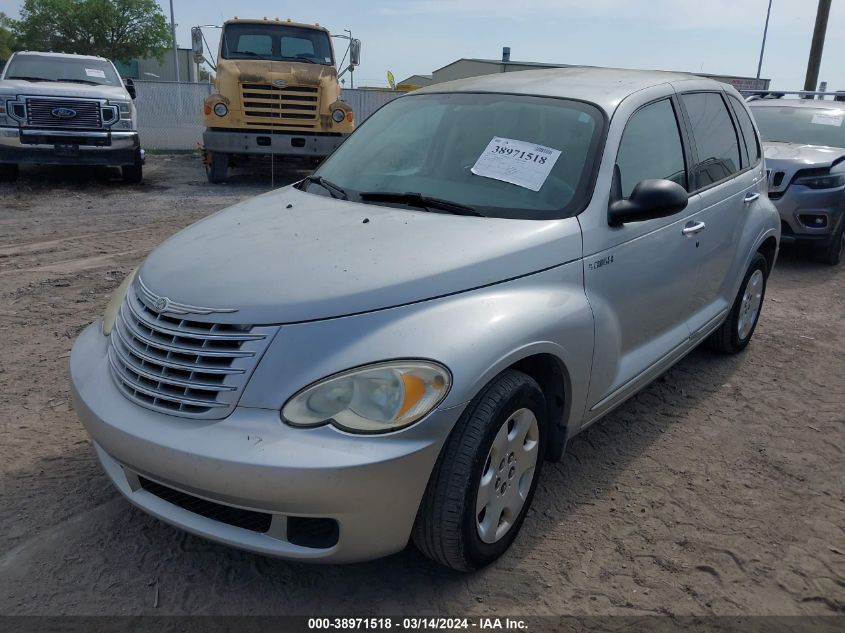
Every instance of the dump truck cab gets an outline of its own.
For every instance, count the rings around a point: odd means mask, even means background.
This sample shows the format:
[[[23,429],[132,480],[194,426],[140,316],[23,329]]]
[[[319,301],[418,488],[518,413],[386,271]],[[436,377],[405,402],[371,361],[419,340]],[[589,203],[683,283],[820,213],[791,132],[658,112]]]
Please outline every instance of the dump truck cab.
[[[252,155],[268,155],[309,161],[315,164],[334,150],[354,128],[354,117],[351,107],[341,100],[341,90],[331,36],[328,30],[318,25],[275,19],[235,19],[224,22],[221,33],[214,84],[215,90],[204,102],[204,144],[206,168],[210,182],[221,182],[226,179],[229,167]],[[202,58],[202,34],[197,27],[194,31],[194,54]],[[352,65],[356,65],[360,43],[351,39]]]

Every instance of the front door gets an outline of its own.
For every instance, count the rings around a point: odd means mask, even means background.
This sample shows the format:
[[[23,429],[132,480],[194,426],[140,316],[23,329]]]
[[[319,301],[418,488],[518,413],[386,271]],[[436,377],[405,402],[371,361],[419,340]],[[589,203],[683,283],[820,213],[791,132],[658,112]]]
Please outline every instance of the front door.
[[[697,265],[694,240],[689,238],[689,223],[699,208],[700,198],[692,196],[686,209],[670,217],[625,224],[619,227],[602,226],[591,229],[607,236],[592,255],[585,250],[584,272],[586,292],[594,313],[596,338],[586,421],[599,416],[653,377],[650,373],[687,346],[690,334],[688,323]],[[667,97],[643,106],[632,114],[622,135],[616,161],[618,183],[622,197],[629,197],[636,184],[645,179],[670,179],[687,188],[687,171],[676,103]],[[597,243],[589,238],[584,244]]]

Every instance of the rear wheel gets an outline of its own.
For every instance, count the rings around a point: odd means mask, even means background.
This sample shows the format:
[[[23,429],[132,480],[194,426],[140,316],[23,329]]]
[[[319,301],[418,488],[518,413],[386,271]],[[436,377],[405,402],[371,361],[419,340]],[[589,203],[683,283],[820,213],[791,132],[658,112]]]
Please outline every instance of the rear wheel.
[[[495,560],[505,552],[516,537],[531,503],[542,466],[547,427],[545,398],[538,384],[523,372],[507,370],[487,386],[470,404],[459,420],[440,456],[430,480],[418,513],[413,533],[414,543],[426,556],[453,569],[467,571],[479,568]]]
[[[744,278],[737,296],[731,310],[722,324],[708,339],[709,346],[716,351],[729,354],[735,354],[743,350],[749,343],[756,327],[762,307],[766,287],[768,272],[768,262],[762,254],[756,253]]]
[[[210,154],[206,161],[206,172],[209,183],[217,184],[225,182],[228,176],[229,164],[230,159],[229,155],[224,153],[215,152]]]
[[[817,261],[829,265],[834,266],[839,265],[845,255],[845,219],[840,221],[838,229],[834,233],[831,238],[825,245],[816,255]]]
[[[0,182],[12,182],[18,179],[19,173],[19,169],[17,164],[7,163],[2,163],[0,166]]]

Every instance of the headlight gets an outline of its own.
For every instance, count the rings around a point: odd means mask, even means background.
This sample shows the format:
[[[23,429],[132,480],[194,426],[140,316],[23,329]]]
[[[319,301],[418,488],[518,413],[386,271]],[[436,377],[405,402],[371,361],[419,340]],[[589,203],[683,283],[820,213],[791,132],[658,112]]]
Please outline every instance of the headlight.
[[[225,117],[228,112],[228,107],[223,103],[218,103],[214,105],[213,110],[216,115],[220,117]]]
[[[407,360],[386,362],[354,369],[323,380],[299,392],[286,403],[281,412],[282,419],[291,426],[312,427],[330,423],[343,430],[353,433],[381,433],[394,431],[413,424],[434,409],[445,397],[451,385],[451,375],[445,367],[430,361]]]
[[[812,177],[805,177],[797,178],[793,183],[797,185],[802,185],[812,189],[828,189],[837,188],[845,185],[845,173],[832,175],[824,175]]]
[[[347,115],[343,110],[337,109],[332,112],[332,119],[337,123],[342,123]]]
[[[102,324],[102,331],[105,336],[109,336],[113,328],[117,316],[125,296],[137,272],[137,266],[129,274],[115,291],[106,307]]]

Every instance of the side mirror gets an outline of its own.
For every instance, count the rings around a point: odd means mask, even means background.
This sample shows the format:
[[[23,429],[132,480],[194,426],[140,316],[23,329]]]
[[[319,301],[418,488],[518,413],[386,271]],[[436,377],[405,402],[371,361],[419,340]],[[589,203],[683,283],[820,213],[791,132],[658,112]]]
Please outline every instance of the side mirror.
[[[137,93],[133,78],[125,78],[124,83],[125,87],[131,99],[135,100],[137,96]]]
[[[618,226],[624,223],[641,221],[670,216],[686,208],[689,196],[686,190],[675,182],[663,179],[647,179],[638,183],[628,199],[618,199],[610,203],[608,210],[608,223],[612,226]]]
[[[352,39],[350,43],[350,66],[356,67],[360,64],[361,42],[359,39]]]
[[[191,30],[191,40],[194,63],[201,64],[204,60],[204,53],[202,32],[199,27],[193,27]]]

